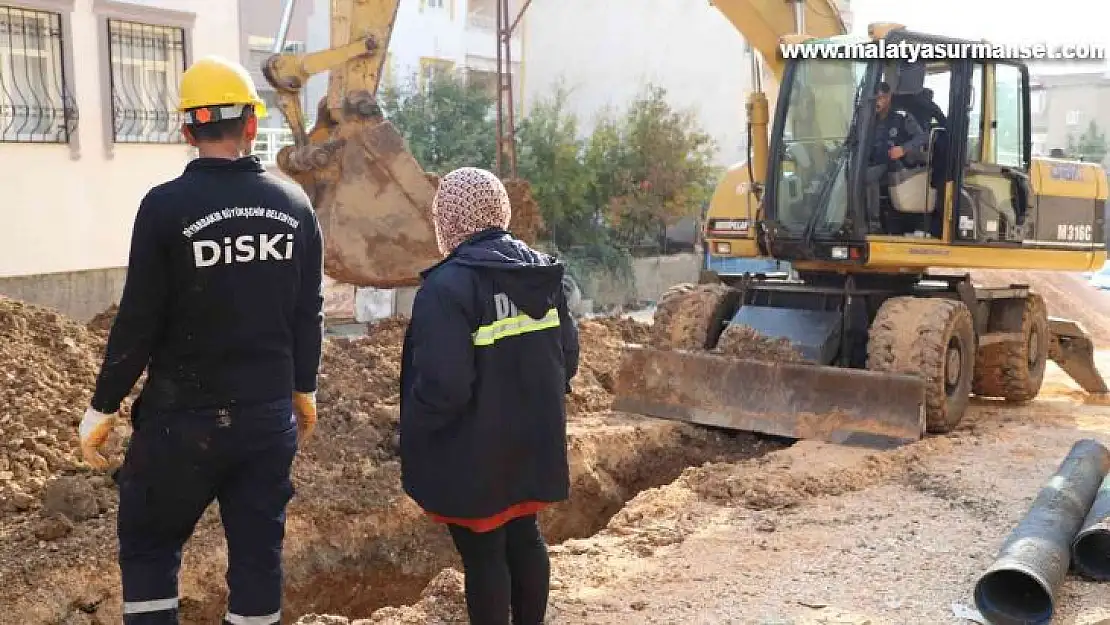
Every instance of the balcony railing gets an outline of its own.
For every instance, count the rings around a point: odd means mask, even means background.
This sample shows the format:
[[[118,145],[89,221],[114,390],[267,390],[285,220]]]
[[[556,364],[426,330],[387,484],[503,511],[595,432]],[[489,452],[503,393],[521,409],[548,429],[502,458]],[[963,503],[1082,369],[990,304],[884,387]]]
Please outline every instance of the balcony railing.
[[[252,150],[264,164],[275,164],[277,154],[283,147],[294,144],[292,133],[288,127],[276,128],[264,128],[260,127]]]

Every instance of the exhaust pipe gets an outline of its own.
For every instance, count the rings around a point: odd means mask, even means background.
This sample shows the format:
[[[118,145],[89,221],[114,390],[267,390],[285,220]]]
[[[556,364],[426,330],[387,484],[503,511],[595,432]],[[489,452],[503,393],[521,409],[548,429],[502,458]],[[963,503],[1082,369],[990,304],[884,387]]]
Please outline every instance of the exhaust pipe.
[[[1092,507],[1082,527],[1072,543],[1072,561],[1077,572],[1095,581],[1104,582],[1110,581],[1110,474],[1104,480]]]
[[[1110,451],[1094,439],[1083,439],[1074,444],[1054,475],[1040,491],[1029,511],[1004,542],[996,560],[978,579],[974,592],[975,605],[988,622],[997,625],[1049,625],[1056,611],[1056,594],[1068,571],[1072,543],[1094,501],[1100,486],[1110,469]]]

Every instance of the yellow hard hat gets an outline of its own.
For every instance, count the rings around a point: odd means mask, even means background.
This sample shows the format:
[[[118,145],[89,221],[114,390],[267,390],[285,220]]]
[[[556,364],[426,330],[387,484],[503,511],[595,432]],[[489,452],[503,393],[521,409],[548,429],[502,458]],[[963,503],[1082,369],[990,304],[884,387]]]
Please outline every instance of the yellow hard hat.
[[[179,112],[202,107],[220,107],[230,105],[253,105],[258,118],[266,118],[267,110],[264,102],[260,97],[248,72],[242,65],[218,56],[208,56],[195,61],[181,76]]]

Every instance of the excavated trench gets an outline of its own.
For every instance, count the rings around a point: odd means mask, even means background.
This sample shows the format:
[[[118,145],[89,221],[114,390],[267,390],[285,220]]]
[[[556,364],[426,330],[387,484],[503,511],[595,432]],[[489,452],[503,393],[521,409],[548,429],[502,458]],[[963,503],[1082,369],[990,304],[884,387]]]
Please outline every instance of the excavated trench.
[[[118,496],[109,478],[80,465],[76,441],[77,406],[86,405],[102,355],[104,335],[101,327],[86,328],[51,311],[0,299],[0,363],[24,374],[0,385],[0,431],[8,438],[0,457],[0,625],[108,625],[121,622],[115,527]],[[308,614],[332,614],[362,619],[387,606],[407,606],[419,601],[429,584],[459,581],[443,571],[460,565],[444,527],[431,523],[402,492],[397,451],[397,380],[404,320],[394,319],[375,324],[365,337],[326,343],[320,386],[321,419],[315,435],[299,453],[293,472],[296,494],[289,508],[285,546],[285,613],[292,618]],[[595,535],[639,492],[673,482],[686,467],[758,457],[787,445],[782,441],[608,412],[622,343],[643,342],[646,328],[629,320],[599,319],[581,323],[582,360],[568,406],[571,497],[543,512],[541,525],[550,544]],[[216,505],[203,516],[185,550],[180,575],[182,623],[218,622],[226,608],[226,546]],[[106,451],[115,462],[121,458],[126,427]]]
[[[380,511],[347,519],[342,526],[329,528],[316,521],[311,531],[317,538],[307,542],[299,513],[288,532],[299,547],[288,554],[286,610],[295,617],[311,614],[342,615],[349,618],[365,618],[385,606],[404,606],[418,602],[422,591],[442,569],[461,566],[443,527],[428,522],[406,501],[383,507]],[[624,504],[644,490],[670,483],[686,468],[714,461],[735,461],[755,457],[786,446],[785,442],[738,433],[726,433],[677,424],[610,417],[592,425],[573,425],[569,440],[572,488],[570,499],[542,513],[541,524],[548,544],[558,544],[569,539],[589,537],[603,529]],[[213,610],[220,609],[217,596]]]

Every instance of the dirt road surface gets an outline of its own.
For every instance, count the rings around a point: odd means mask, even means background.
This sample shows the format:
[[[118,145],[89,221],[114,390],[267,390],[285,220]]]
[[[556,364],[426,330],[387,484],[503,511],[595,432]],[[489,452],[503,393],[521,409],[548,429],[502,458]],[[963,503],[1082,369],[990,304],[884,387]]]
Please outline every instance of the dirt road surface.
[[[1090,436],[1110,446],[1110,406],[1092,401],[1052,366],[1040,397],[1024,407],[975,400],[958,430],[892,451],[881,452],[731,433],[610,412],[611,392],[621,342],[643,342],[646,329],[629,320],[596,319],[583,324],[584,362],[569,403],[572,498],[544,513],[541,520],[551,548],[553,579],[549,625],[667,624],[810,625],[940,625],[970,623],[953,615],[953,604],[970,607],[973,584],[1075,441]],[[321,428],[298,458],[286,543],[286,624],[466,624],[459,563],[444,528],[428,521],[400,490],[396,445],[396,375],[404,321],[388,320],[363,339],[329,341],[321,381]],[[0,360],[9,376],[0,383],[0,428],[6,436],[0,459],[0,625],[118,625],[120,604],[114,534],[116,494],[109,480],[79,465],[74,432],[98,366],[104,337],[49,312],[0,302]],[[183,623],[216,623],[226,606],[224,541],[214,505],[186,548],[181,580]],[[1069,577],[1059,595],[1059,614],[1053,625],[1107,625],[1110,621],[1110,588]],[[1096,334],[1099,303],[1078,283],[1064,294]],[[1100,369],[1110,376],[1110,350],[1099,354]]]
[[[1092,437],[1110,446],[1110,407],[1087,402],[1079,389],[1052,366],[1041,397],[1025,407],[1005,407],[977,400],[957,431],[896,450],[878,453],[804,441],[753,459],[688,468],[671,483],[639,493],[591,537],[570,539],[551,547],[553,574],[550,621],[554,625],[680,624],[795,625],[935,625],[972,623],[953,614],[953,606],[972,608],[971,591],[978,575],[993,561],[998,548],[1076,440]],[[402,609],[384,608],[362,623],[465,623],[460,578],[453,569],[436,578],[419,603]],[[1056,625],[1104,625],[1110,621],[1110,587],[1069,577],[1059,593]],[[347,619],[307,617],[300,624],[347,623]],[[1100,367],[1110,373],[1110,352],[1101,352]]]
[[[972,605],[971,592],[976,578],[992,561],[1001,542],[1026,511],[1039,490],[1077,439],[1091,437],[1110,445],[1110,408],[1084,404],[1073,386],[1054,369],[1044,396],[1029,406],[1006,410],[978,401],[957,433],[933,438],[892,453],[875,454],[805,442],[740,465],[692,468],[671,484],[633,499],[606,529],[591,539],[568,542],[554,550],[556,623],[572,624],[665,623],[808,624],[826,623],[932,625],[970,622],[953,616],[952,604]],[[1061,591],[1058,625],[1092,625],[1110,622],[1110,587],[1069,578]],[[1103,353],[1101,367],[1110,372],[1110,354]]]

